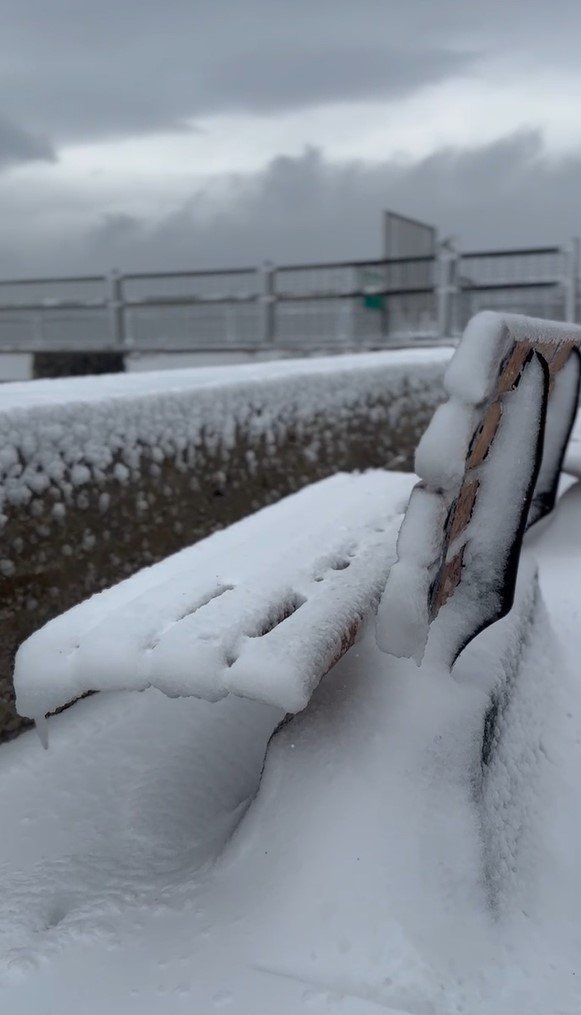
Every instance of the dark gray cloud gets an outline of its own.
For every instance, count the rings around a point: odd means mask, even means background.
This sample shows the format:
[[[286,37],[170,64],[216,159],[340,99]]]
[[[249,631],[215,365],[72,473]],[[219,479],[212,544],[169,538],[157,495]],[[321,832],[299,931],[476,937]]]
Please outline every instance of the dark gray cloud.
[[[2,167],[35,160],[54,161],[55,154],[51,144],[46,139],[36,136],[17,126],[0,116],[0,168]]]
[[[88,53],[82,68],[75,56],[45,75],[42,85],[36,71],[9,79],[7,91],[12,97],[11,108],[19,115],[42,126],[60,139],[84,139],[167,130],[185,130],[188,119],[214,114],[239,112],[263,114],[349,100],[374,100],[396,99],[470,68],[478,57],[470,52],[460,53],[437,49],[406,53],[369,42],[361,46],[356,43],[318,49],[308,45],[288,45],[284,51],[261,51],[241,47],[224,59],[181,60],[157,70],[159,58],[136,59],[129,66],[124,59],[108,61],[106,76],[94,56]]]
[[[3,5],[0,38],[0,93],[9,120],[58,143],[184,128],[187,121],[213,113],[249,112],[264,113],[356,99],[396,99],[429,85],[460,74],[478,73],[489,59],[507,55],[511,64],[535,73],[552,68],[577,72],[581,13],[579,0],[488,0],[486,6],[451,0],[291,0],[142,0],[28,0],[24,5],[9,1]]]
[[[182,128],[188,119],[219,112],[272,112],[343,100],[397,98],[432,83],[472,70],[482,49],[495,47],[486,25],[498,22],[499,0],[490,0],[483,32],[456,2],[441,0],[437,5],[419,0],[360,0],[356,5],[349,0],[292,0],[173,0],[165,5],[153,0],[50,0],[29,0],[25,5],[4,5],[0,38],[0,92],[11,120],[61,141]],[[535,0],[530,0],[525,28],[535,21]]]
[[[366,45],[348,44],[320,49],[305,44],[279,52],[251,52],[237,54],[226,66],[212,69],[205,78],[201,90],[201,107],[207,111],[240,110],[247,112],[273,112],[347,100],[378,100],[399,98],[428,84],[432,84],[471,68],[476,58],[473,53],[456,53],[448,50],[400,51],[369,41]]]
[[[277,157],[261,173],[233,175],[220,180],[220,198],[211,184],[193,190],[189,199],[161,221],[128,214],[122,210],[93,218],[91,225],[77,228],[74,235],[52,219],[41,237],[37,221],[31,229],[7,228],[0,240],[0,273],[107,269],[114,265],[126,269],[201,268],[255,264],[270,258],[278,262],[327,260],[373,257],[381,254],[381,212],[388,207],[437,225],[444,235],[454,234],[464,249],[564,242],[581,231],[581,152],[562,161],[548,158],[539,132],[523,131],[473,150],[445,149],[409,165],[389,162],[371,166],[360,163],[337,164],[329,161],[318,151],[310,148],[299,157]]]

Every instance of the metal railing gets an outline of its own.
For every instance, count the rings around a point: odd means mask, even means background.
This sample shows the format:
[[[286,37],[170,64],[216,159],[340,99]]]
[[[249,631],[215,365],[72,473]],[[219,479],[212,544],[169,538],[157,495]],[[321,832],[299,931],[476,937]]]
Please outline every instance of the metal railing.
[[[235,268],[218,270],[126,274],[116,271],[106,275],[0,281],[0,351],[145,351],[152,352],[254,350],[276,349],[301,352],[340,349],[366,349],[444,339],[460,334],[470,315],[483,308],[511,310],[554,319],[579,320],[579,244],[576,240],[566,247],[460,252],[442,246],[436,257],[408,257],[396,259]]]

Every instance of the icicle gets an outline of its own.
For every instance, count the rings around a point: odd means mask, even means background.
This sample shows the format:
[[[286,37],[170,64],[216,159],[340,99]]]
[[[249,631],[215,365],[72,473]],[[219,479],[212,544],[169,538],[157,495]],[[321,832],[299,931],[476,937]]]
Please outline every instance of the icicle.
[[[34,718],[35,729],[44,750],[48,750],[49,743],[48,732],[48,723],[44,714]]]

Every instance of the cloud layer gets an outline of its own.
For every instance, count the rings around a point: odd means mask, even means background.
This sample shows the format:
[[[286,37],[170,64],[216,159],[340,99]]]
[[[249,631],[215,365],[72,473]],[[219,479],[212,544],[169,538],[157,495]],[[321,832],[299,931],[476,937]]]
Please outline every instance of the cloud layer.
[[[431,221],[469,246],[550,242],[580,231],[581,135],[576,118],[581,89],[577,42],[581,29],[579,0],[488,0],[486,7],[453,0],[292,0],[170,0],[165,5],[156,0],[31,0],[4,6],[0,36],[0,276],[87,268],[189,266],[362,257],[381,253],[381,210],[391,208]],[[559,158],[551,127],[568,156]],[[553,150],[546,148],[537,125],[542,124]]]
[[[0,37],[0,91],[7,117],[29,130],[50,136],[58,147],[63,141],[181,128],[193,118],[243,109],[257,113],[348,100],[393,98],[474,69],[481,59],[507,56],[514,65],[524,60],[536,67],[577,68],[581,9],[577,1],[557,0],[549,6],[541,0],[489,0],[485,8],[452,0],[405,0],[316,0],[239,0],[169,0],[102,0],[97,4],[83,0],[30,0],[24,5],[4,4]]]
[[[547,156],[540,133],[525,130],[474,150],[444,149],[414,163],[386,162],[375,165],[330,162],[314,148],[297,157],[277,157],[258,173],[227,175],[194,188],[189,197],[164,216],[139,216],[122,210],[102,215],[79,203],[72,215],[64,193],[60,198],[63,203],[60,232],[55,223],[60,207],[51,206],[51,215],[34,215],[34,229],[21,230],[17,211],[4,208],[5,231],[0,241],[0,273],[6,274],[9,264],[21,272],[27,264],[38,270],[101,270],[115,266],[138,269],[251,265],[271,258],[279,263],[372,257],[381,255],[381,214],[390,207],[438,225],[444,235],[455,234],[463,248],[564,242],[581,228],[581,154],[557,162]]]

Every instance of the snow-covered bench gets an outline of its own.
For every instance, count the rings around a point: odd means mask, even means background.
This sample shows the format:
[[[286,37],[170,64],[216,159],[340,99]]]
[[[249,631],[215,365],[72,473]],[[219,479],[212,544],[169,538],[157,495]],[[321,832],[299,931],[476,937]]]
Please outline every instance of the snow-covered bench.
[[[520,548],[525,528],[553,508],[563,455],[577,406],[580,372],[581,327],[484,312],[471,321],[445,377],[449,401],[438,409],[417,451],[417,469],[421,480],[412,495],[398,539],[402,513],[414,481],[412,476],[386,472],[338,476],[313,486],[148,569],[72,609],[29,638],[17,655],[15,674],[18,711],[42,723],[46,714],[89,690],[156,687],[170,695],[192,695],[214,700],[230,692],[277,705],[290,713],[303,709],[321,678],[349,648],[385,590],[379,612],[378,635],[381,646],[391,653],[421,659],[431,627],[437,651],[450,666],[475,634],[508,612],[512,603]]]
[[[16,659],[15,678],[18,711],[41,722],[45,714],[91,690],[156,687],[171,696],[192,695],[215,701],[230,692],[280,706],[289,713],[303,709],[320,678],[344,654],[382,592],[395,552],[397,534],[415,477],[404,473],[374,471],[358,475],[340,474],[313,485],[176,554],[93,597],[47,624],[24,643]]]

